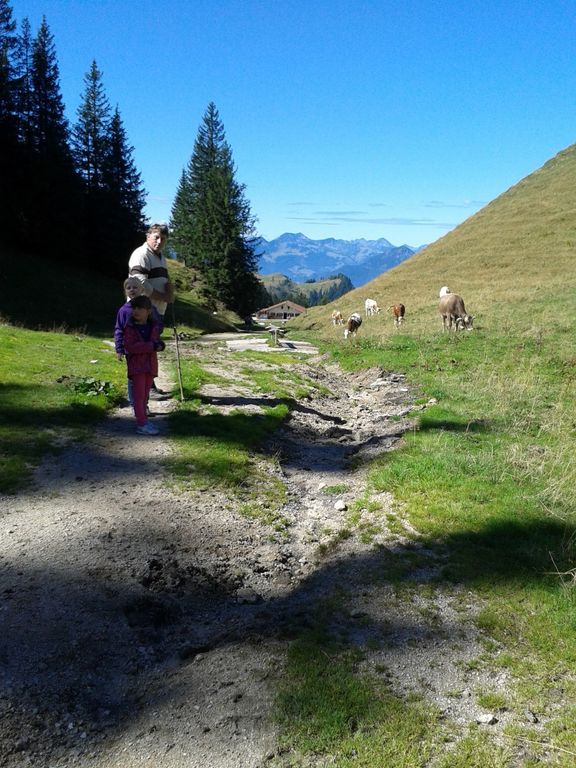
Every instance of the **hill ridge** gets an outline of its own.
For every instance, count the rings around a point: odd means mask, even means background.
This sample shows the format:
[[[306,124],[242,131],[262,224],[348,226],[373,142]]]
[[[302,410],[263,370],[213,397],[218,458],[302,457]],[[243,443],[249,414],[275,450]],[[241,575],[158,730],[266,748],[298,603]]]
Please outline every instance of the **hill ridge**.
[[[347,313],[361,309],[365,298],[369,296],[384,307],[401,300],[407,307],[407,328],[411,322],[422,325],[437,321],[438,289],[445,284],[465,298],[467,308],[472,314],[492,312],[495,305],[510,315],[515,303],[531,301],[544,294],[553,297],[556,291],[564,292],[576,288],[576,276],[574,272],[574,256],[576,242],[576,143],[559,152],[540,167],[513,185],[444,236],[401,263],[346,295],[338,303],[338,308]],[[295,325],[309,324],[317,327],[325,321],[318,310],[309,310],[307,318],[294,321]],[[364,327],[364,333],[370,333],[370,327]]]

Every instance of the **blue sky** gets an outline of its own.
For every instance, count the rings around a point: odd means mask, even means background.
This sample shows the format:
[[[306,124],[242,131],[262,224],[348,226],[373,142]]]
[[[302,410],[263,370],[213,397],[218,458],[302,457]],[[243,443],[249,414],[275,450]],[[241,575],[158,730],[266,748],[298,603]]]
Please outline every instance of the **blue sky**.
[[[96,59],[111,106],[118,105],[148,197],[147,214],[154,220],[168,220],[179,178],[190,157],[202,117],[210,100],[218,108],[242,183],[262,236],[270,240],[285,232],[302,232],[310,238],[386,238],[396,246],[405,243],[416,246],[436,240],[576,140],[576,2],[555,0],[235,0],[11,0],[15,21],[28,17],[35,35],[44,14],[56,44],[63,96],[69,119],[74,123],[88,68]]]

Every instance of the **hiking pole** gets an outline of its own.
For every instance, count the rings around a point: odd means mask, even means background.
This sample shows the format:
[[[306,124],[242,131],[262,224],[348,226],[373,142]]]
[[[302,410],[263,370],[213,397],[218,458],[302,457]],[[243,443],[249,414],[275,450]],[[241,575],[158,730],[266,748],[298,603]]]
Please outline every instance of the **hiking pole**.
[[[175,343],[176,352],[177,368],[179,385],[180,393],[180,401],[184,403],[184,397],[182,379],[181,364],[180,360],[179,339],[176,324],[175,312],[174,305],[174,301],[171,304],[172,321]]]

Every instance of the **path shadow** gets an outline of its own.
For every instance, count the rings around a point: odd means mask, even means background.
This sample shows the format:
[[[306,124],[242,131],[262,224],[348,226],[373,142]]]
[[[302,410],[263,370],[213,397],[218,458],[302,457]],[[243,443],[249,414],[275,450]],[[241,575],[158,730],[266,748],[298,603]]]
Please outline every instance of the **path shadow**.
[[[0,588],[3,630],[0,639],[0,703],[10,714],[10,722],[31,736],[28,743],[32,751],[39,718],[51,730],[54,755],[86,753],[100,749],[103,734],[112,739],[151,708],[158,708],[179,689],[190,708],[203,705],[205,692],[214,682],[200,664],[178,682],[164,671],[195,663],[195,657],[227,646],[298,638],[315,629],[337,633],[345,629],[348,638],[360,644],[370,641],[394,646],[396,657],[410,656],[416,641],[433,644],[445,641],[451,627],[422,626],[407,615],[402,618],[351,616],[345,612],[345,594],[392,584],[417,583],[415,563],[434,563],[436,586],[468,583],[472,586],[521,581],[526,586],[551,588],[551,580],[544,569],[549,548],[561,560],[566,541],[576,533],[558,522],[546,522],[502,525],[488,524],[473,532],[449,536],[440,541],[425,541],[375,549],[360,556],[333,558],[282,596],[248,605],[237,598],[242,579],[223,575],[207,552],[179,550],[178,560],[168,553],[150,555],[138,570],[122,562],[121,551],[146,550],[146,543],[163,540],[167,530],[134,524],[114,553],[107,552],[107,541],[97,542],[102,554],[100,567],[83,574],[27,565],[27,557],[11,563],[7,558],[1,571]],[[458,573],[449,565],[443,569],[434,554],[450,552],[456,565],[474,556],[473,577],[469,566]],[[55,723],[83,721],[84,737],[75,729],[61,731]],[[74,543],[78,558],[95,543],[80,539]],[[154,698],[143,699],[139,692],[154,680]]]

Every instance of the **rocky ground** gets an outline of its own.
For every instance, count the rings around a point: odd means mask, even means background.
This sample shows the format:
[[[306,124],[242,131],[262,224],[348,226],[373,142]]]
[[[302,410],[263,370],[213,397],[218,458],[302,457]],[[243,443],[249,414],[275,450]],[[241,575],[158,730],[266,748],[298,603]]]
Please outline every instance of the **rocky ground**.
[[[288,422],[262,452],[279,458],[274,469],[287,485],[286,530],[275,534],[268,526],[240,515],[228,498],[215,491],[177,492],[167,481],[162,462],[170,453],[165,416],[175,401],[153,404],[161,434],[156,438],[136,436],[129,408],[120,409],[104,422],[85,443],[69,445],[39,466],[30,490],[1,499],[0,601],[0,766],[130,768],[155,765],[170,768],[255,768],[280,762],[271,708],[289,642],[314,621],[320,602],[337,591],[342,607],[333,614],[331,631],[367,649],[365,668],[387,668],[392,687],[400,694],[417,692],[438,706],[457,727],[478,721],[497,731],[510,715],[483,711],[477,701],[478,690],[506,686],[507,681],[465,663],[481,652],[481,642],[471,620],[479,608],[473,596],[462,590],[424,589],[442,563],[441,554],[427,551],[388,495],[365,490],[365,460],[399,445],[420,406],[401,375],[375,370],[352,376],[309,352],[299,371],[331,391],[297,403]],[[209,409],[260,409],[266,398],[247,391],[238,368],[237,341],[223,339],[208,348],[183,343],[183,354],[199,355],[207,366],[226,374],[227,384],[205,386],[203,400]],[[375,575],[389,559],[402,556],[416,563],[401,592]]]

